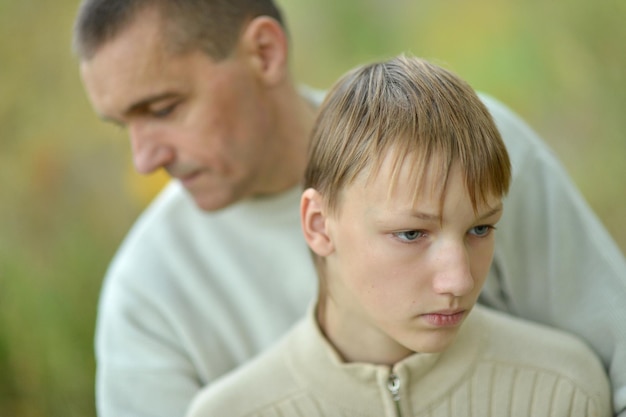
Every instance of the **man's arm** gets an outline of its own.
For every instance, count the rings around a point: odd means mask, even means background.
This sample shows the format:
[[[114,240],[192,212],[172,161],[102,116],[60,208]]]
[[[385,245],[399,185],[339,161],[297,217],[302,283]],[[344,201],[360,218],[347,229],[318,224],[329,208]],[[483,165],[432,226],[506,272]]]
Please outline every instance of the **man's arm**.
[[[205,298],[190,299],[184,295],[185,288],[194,293],[203,292],[196,288],[197,268],[192,252],[184,242],[186,227],[183,221],[195,222],[193,203],[185,198],[181,188],[174,183],[170,183],[138,219],[119,249],[107,272],[100,298],[96,331],[97,378],[96,383],[97,408],[99,417],[168,417],[184,415],[188,402],[200,388],[203,373],[211,370],[196,363],[200,355],[188,329],[201,328],[201,315],[193,313],[197,303],[207,302]],[[187,315],[196,320],[189,323],[182,322]],[[210,342],[202,345],[210,351]]]
[[[513,166],[513,182],[505,204],[505,213],[499,225],[494,264],[482,298],[484,302],[519,316],[569,331],[581,336],[601,358],[611,380],[615,412],[626,417],[626,301],[626,262],[620,250],[579,193],[562,167],[547,147],[525,123],[503,106],[489,97],[483,97],[499,128],[509,151]]]
[[[183,416],[189,401],[201,387],[197,373],[187,354],[181,351],[181,344],[174,343],[177,339],[173,328],[168,325],[168,319],[162,315],[163,309],[131,288],[124,288],[117,282],[106,287],[101,299],[97,332],[97,355],[98,359],[97,380],[97,408],[99,417],[137,417],[141,416],[160,417]]]

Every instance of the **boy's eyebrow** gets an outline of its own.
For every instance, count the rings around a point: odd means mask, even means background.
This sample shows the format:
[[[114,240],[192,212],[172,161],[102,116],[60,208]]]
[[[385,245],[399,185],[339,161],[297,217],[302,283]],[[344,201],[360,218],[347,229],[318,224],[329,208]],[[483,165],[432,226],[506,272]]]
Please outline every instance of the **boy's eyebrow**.
[[[411,211],[411,216],[427,221],[434,222],[440,221],[441,218],[440,215],[417,211]],[[500,203],[499,205],[480,215],[476,220],[481,221],[486,219],[502,211],[504,206]]]
[[[433,214],[417,211],[413,211],[409,214],[413,217],[414,217],[418,218],[422,220],[434,222],[436,221],[440,221],[441,216],[437,214]]]
[[[501,203],[497,205],[497,206],[490,210],[480,216],[477,220],[480,221],[484,220],[502,211],[503,210],[503,206]]]

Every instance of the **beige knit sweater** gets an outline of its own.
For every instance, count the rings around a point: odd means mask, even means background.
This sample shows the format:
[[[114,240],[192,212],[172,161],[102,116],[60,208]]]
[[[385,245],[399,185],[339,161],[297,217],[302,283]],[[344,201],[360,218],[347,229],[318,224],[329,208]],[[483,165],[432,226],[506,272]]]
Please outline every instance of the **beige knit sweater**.
[[[321,334],[312,312],[272,349],[206,388],[195,398],[187,417],[345,417],[393,417],[422,416],[427,417],[470,416],[478,417],[611,416],[611,406],[608,380],[599,361],[583,343],[569,335],[516,319],[476,306],[463,325],[453,346],[439,354],[414,354],[392,367],[357,363],[343,363],[336,352]]]

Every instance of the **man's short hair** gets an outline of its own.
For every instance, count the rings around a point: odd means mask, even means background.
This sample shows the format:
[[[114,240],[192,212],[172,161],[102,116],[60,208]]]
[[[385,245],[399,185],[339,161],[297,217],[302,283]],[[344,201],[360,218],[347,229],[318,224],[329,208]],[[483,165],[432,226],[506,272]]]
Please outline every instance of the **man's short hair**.
[[[162,19],[164,31],[163,35],[168,47],[175,52],[183,52],[196,49],[200,49],[216,60],[224,59],[231,53],[239,37],[241,30],[248,21],[259,16],[269,16],[285,27],[279,10],[272,0],[83,0],[79,9],[75,24],[73,45],[76,53],[81,60],[89,60],[101,46],[115,37],[146,9],[154,8]]]
[[[312,133],[304,186],[315,188],[321,195],[330,214],[338,208],[342,189],[351,184],[359,174],[375,175],[389,151],[394,150],[394,179],[405,161],[411,164],[411,176],[416,179],[415,199],[424,184],[426,170],[433,172],[442,197],[452,165],[458,163],[464,178],[467,190],[475,210],[490,197],[502,197],[507,193],[511,174],[509,157],[499,132],[490,114],[473,89],[452,72],[419,58],[402,55],[387,61],[371,64],[356,69],[343,76],[332,88],[322,105]],[[395,185],[390,183],[390,193]]]

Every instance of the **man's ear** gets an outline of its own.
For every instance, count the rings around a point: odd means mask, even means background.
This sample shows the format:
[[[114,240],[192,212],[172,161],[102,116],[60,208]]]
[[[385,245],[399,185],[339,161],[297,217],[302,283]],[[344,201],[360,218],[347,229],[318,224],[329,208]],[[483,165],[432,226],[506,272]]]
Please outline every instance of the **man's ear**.
[[[269,85],[275,85],[284,79],[287,75],[288,53],[288,44],[287,37],[283,28],[275,19],[267,16],[260,16],[251,20],[245,28],[240,40],[244,52],[252,67],[263,81]]]
[[[334,251],[334,247],[327,230],[327,218],[323,208],[323,203],[321,194],[316,190],[312,188],[308,188],[303,193],[301,199],[301,223],[303,232],[307,243],[313,252],[320,256],[328,256]]]

